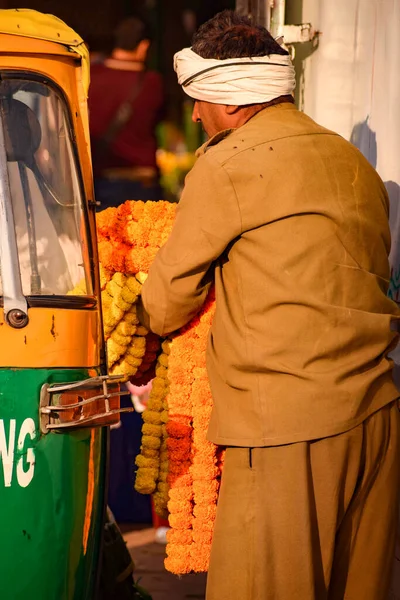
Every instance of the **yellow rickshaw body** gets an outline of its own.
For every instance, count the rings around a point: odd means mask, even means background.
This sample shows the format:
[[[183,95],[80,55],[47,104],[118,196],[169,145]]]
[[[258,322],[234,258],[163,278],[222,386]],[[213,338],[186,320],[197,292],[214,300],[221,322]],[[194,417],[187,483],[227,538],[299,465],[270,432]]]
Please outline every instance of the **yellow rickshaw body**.
[[[1,600],[24,600],[28,595],[43,600],[93,600],[96,596],[96,579],[106,494],[107,425],[119,420],[119,393],[114,383],[108,387],[101,319],[100,295],[87,104],[89,80],[89,59],[87,47],[75,32],[54,16],[23,10],[0,10],[0,230],[8,234],[9,247],[0,239],[1,284],[0,333],[0,494],[4,519],[0,557]],[[80,252],[62,255],[65,265],[72,256],[75,276],[65,276],[63,287],[46,285],[42,275],[37,274],[39,251],[51,253],[62,237],[69,235],[70,248],[80,248]],[[16,205],[27,225],[29,275],[23,280],[21,241],[15,219]],[[39,163],[46,148],[57,153],[56,160],[50,154],[47,184]],[[57,100],[60,113],[52,113],[46,123],[46,108],[53,97]],[[69,156],[71,163],[57,180],[58,188],[51,187],[58,172],[54,165],[63,166]],[[81,270],[84,274],[86,295],[78,297],[78,289]],[[70,173],[72,182],[61,199],[55,193],[67,186],[66,173]],[[17,293],[8,293],[6,270]],[[9,306],[16,299],[26,308],[26,312]],[[34,231],[35,208],[42,237]],[[48,220],[54,227],[55,236],[46,235]],[[26,129],[21,126],[18,110],[26,117]],[[18,272],[19,284],[13,281],[13,265]],[[51,217],[69,210],[69,218]],[[20,177],[17,197],[14,177]],[[72,217],[75,237],[70,237]],[[42,95],[31,86],[45,90]],[[26,132],[30,143],[22,141]]]
[[[85,194],[90,203],[94,198],[87,105],[87,99],[89,84],[89,52],[81,37],[64,23],[55,17],[26,9],[1,10],[0,35],[0,71],[7,70],[29,72],[39,74],[55,83],[63,92],[67,102],[74,130]],[[82,313],[54,308],[48,309],[31,309],[30,314],[29,336],[22,330],[18,332],[11,331],[14,341],[14,345],[0,344],[0,365],[19,367],[62,366],[66,367],[95,366],[100,365],[100,328],[99,309],[92,312],[86,325],[82,327]],[[95,239],[95,224],[93,210],[89,215],[90,228],[93,239]],[[56,318],[56,336],[52,335],[51,330],[43,324],[51,322]],[[37,342],[41,339],[40,347],[44,352],[38,351]],[[67,331],[74,332],[70,337],[65,335]],[[96,280],[94,289],[98,291],[98,284]],[[47,364],[50,356],[52,356],[51,364]],[[17,334],[21,341],[14,339]]]

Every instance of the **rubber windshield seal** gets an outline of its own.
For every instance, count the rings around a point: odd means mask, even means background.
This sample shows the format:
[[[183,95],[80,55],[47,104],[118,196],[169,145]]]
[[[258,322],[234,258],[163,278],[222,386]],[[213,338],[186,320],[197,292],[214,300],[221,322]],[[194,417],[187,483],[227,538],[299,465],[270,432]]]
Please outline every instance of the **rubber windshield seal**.
[[[98,301],[96,297],[90,296],[76,296],[70,295],[66,296],[58,295],[42,295],[40,296],[26,296],[27,302],[29,308],[60,308],[74,310],[93,310],[98,308]],[[1,295],[0,300],[0,307],[3,307],[3,298]]]

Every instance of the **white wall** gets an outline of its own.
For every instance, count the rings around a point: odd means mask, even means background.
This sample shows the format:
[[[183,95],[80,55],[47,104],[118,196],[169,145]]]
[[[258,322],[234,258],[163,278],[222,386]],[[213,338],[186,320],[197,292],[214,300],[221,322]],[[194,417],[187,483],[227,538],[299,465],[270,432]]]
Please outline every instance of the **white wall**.
[[[355,143],[376,168],[387,186],[391,201],[392,250],[391,259],[394,271],[391,292],[400,302],[400,290],[396,289],[400,282],[400,0],[302,0],[288,0],[288,14],[292,5],[302,8],[302,22],[309,22],[321,32],[318,48],[308,57],[301,59],[302,49],[297,54],[296,65],[301,74],[299,84],[300,107],[321,124],[338,132]]]

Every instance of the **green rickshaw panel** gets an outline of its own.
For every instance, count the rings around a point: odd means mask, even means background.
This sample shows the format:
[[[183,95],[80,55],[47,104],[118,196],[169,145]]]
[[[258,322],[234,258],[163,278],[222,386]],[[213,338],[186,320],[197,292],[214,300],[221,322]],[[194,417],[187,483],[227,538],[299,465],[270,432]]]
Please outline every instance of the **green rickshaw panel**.
[[[105,480],[107,432],[102,428],[41,434],[39,423],[40,387],[45,383],[67,383],[85,379],[93,375],[93,370],[79,369],[0,369],[0,503],[2,514],[0,554],[0,600],[93,600],[102,522]]]

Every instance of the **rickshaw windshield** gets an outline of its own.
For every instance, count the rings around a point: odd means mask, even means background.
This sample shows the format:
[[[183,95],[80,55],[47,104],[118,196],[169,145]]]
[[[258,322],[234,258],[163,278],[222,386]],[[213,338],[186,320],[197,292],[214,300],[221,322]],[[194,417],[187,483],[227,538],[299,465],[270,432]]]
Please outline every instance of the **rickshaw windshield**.
[[[0,154],[0,160],[7,162],[3,172],[8,174],[8,194],[11,201],[23,296],[68,295],[79,284],[81,294],[92,295],[92,290],[89,263],[86,222],[84,216],[82,191],[79,169],[75,155],[66,102],[56,88],[40,81],[3,76],[0,83],[0,110],[3,144]],[[4,279],[2,287],[7,287]]]

